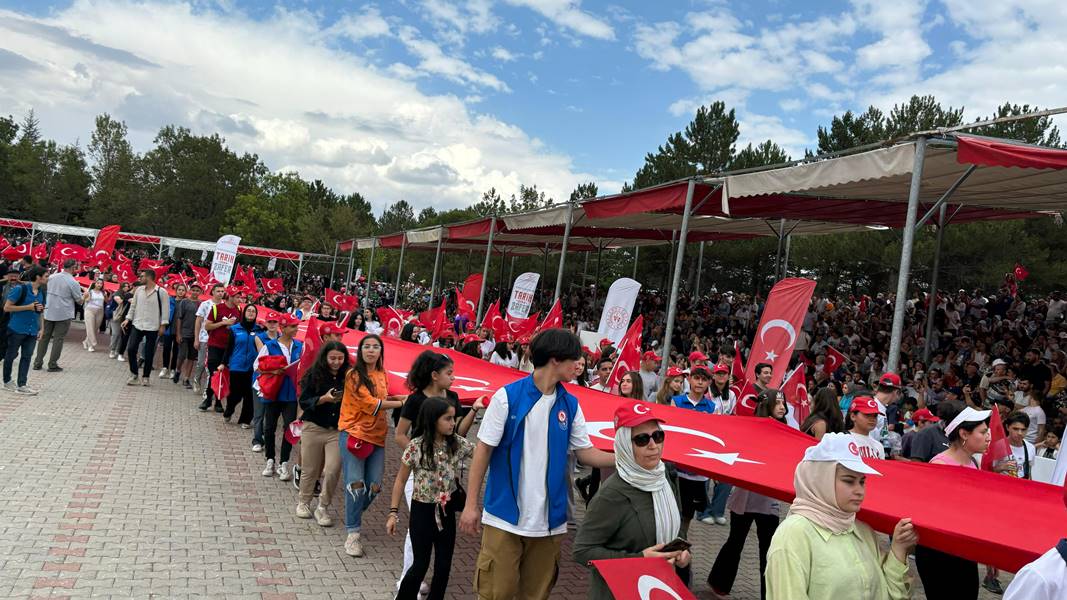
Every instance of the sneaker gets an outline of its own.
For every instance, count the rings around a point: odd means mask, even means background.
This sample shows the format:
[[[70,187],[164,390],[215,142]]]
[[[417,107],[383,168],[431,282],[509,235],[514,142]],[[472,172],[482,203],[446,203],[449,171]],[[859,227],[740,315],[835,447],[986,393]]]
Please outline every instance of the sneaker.
[[[232,420],[232,415],[228,415],[230,416],[224,416],[224,419],[225,423],[230,424]]]
[[[17,388],[15,381],[8,381],[3,384],[4,390],[11,392],[15,392]]]
[[[1004,592],[998,579],[992,578],[985,578],[982,584],[983,588],[996,595],[1002,595]]]
[[[158,377],[161,379],[165,379],[171,376],[171,375],[168,369],[164,368],[163,370],[162,368]]]
[[[208,410],[210,408],[211,404],[211,403],[210,399],[205,399],[198,407],[199,410],[203,412]]]
[[[292,469],[293,476],[292,480],[295,488],[299,491],[300,487],[300,483],[301,469],[300,465],[294,465]]]
[[[223,405],[219,402],[217,400],[214,406],[214,411],[217,413],[223,413],[224,411]]]
[[[290,481],[292,477],[292,472],[288,462],[282,462],[280,466],[278,467],[277,472],[280,481]]]
[[[319,525],[323,527],[330,527],[333,525],[333,521],[327,512],[326,508],[321,505],[314,510],[314,518]]]
[[[349,533],[344,546],[346,554],[353,557],[360,557],[364,556],[363,547],[361,541],[360,533],[357,532],[353,533]]]
[[[87,350],[88,352],[93,353],[96,351],[94,346],[89,346]]]
[[[29,386],[18,386],[15,391],[17,394],[33,396],[37,395],[38,391],[28,387]]]
[[[724,517],[715,517],[714,520],[715,524],[720,525],[726,525],[728,520]]]
[[[262,452],[263,450],[263,445],[258,443],[253,443],[251,447],[252,452]]]
[[[192,390],[194,388],[189,380],[185,380],[183,386],[186,389]]]
[[[303,519],[307,519],[312,518],[312,513],[310,508],[308,504],[302,502],[297,504],[296,508],[295,513],[297,517]]]
[[[140,378],[136,375],[132,375],[128,377],[127,381],[127,385],[130,386],[135,386],[139,384],[140,382]]]
[[[110,352],[109,353],[109,359],[114,359],[117,357],[117,353],[112,351]]]
[[[36,365],[36,364],[32,366],[32,368],[33,370],[38,371],[42,370],[42,366],[40,365]]]
[[[426,582],[421,582],[420,589],[418,593],[418,600],[425,600],[429,597],[430,587]]]
[[[275,471],[274,466],[274,459],[267,459],[265,467],[261,474],[265,477],[272,477]]]
[[[699,519],[701,522],[710,525],[714,525],[716,521],[715,522],[715,517],[708,515],[710,516],[703,517]]]
[[[171,378],[172,382],[176,385],[178,385],[180,380],[180,372],[177,370],[175,370],[171,372],[172,376]]]
[[[122,355],[118,355],[117,357],[117,361],[122,362],[126,362],[126,358]]]
[[[143,377],[141,380],[141,385],[145,387],[147,387],[150,385],[150,381],[149,377]]]
[[[83,348],[86,350],[88,350],[89,346],[88,347],[88,342],[87,340],[83,340]]]
[[[55,366],[50,366],[47,368],[47,372],[61,372],[63,371],[62,367],[61,367],[57,365]]]
[[[193,380],[191,384],[191,388],[195,394],[199,394],[201,393],[201,389],[199,380]]]
[[[251,428],[251,425],[246,423],[241,423],[243,424],[240,424],[241,429],[247,430]]]

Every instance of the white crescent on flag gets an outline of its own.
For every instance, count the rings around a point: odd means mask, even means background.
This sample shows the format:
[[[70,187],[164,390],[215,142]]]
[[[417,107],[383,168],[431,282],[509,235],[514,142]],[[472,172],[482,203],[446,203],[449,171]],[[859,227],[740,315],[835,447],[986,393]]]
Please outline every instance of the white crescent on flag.
[[[760,337],[761,341],[764,341],[764,335],[770,330],[776,328],[780,328],[786,331],[789,335],[790,340],[785,349],[790,349],[795,345],[796,337],[796,333],[792,324],[785,320],[781,319],[773,319],[764,324],[760,331]]]
[[[681,595],[668,584],[655,576],[649,575],[642,575],[637,582],[637,590],[640,600],[650,600],[653,591],[660,591],[664,592],[677,600],[683,600]]]

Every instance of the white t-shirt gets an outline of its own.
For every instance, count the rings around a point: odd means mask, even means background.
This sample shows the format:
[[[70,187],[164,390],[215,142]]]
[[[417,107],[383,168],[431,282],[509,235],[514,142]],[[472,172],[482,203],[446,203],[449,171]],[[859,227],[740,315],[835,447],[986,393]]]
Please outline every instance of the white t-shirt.
[[[494,351],[490,356],[490,363],[495,365],[508,367],[511,368],[517,368],[518,358],[516,354],[509,354],[509,358],[502,358],[499,354]]]
[[[209,299],[201,302],[195,314],[202,319],[202,326],[199,335],[199,342],[203,344],[208,341],[209,334],[205,326],[208,317],[214,304],[213,300]]]
[[[850,434],[856,442],[859,447],[860,454],[862,458],[871,458],[884,459],[885,455],[884,448],[882,444],[868,435],[859,434],[851,431]]]
[[[1030,422],[1029,427],[1024,438],[1028,443],[1036,443],[1039,427],[1046,424],[1046,415],[1043,409],[1038,406],[1026,406],[1021,411],[1028,415]]]
[[[519,517],[517,526],[483,511],[482,523],[523,537],[544,537],[566,533],[567,527],[565,523],[553,530],[549,530],[547,491],[546,481],[548,465],[548,454],[545,450],[548,443],[548,428],[551,420],[555,423],[555,417],[550,414],[556,399],[555,393],[551,395],[542,395],[529,412],[525,421],[523,448],[519,475],[518,498]],[[501,441],[508,418],[508,403],[507,390],[501,387],[493,396],[484,414],[478,434],[479,440],[495,448]],[[573,450],[591,447],[584,416],[579,406],[571,424],[569,449]]]
[[[1028,455],[1031,473],[1037,452],[1035,446],[1028,441],[1024,440],[1023,445],[1018,447],[1010,445],[1012,455],[1018,467],[1017,472],[1017,476],[1021,478],[1025,477],[1025,469],[1024,464]]]
[[[1022,568],[1013,579],[1003,596],[1004,600],[1059,600],[1067,596],[1067,565],[1055,546],[1040,557]]]

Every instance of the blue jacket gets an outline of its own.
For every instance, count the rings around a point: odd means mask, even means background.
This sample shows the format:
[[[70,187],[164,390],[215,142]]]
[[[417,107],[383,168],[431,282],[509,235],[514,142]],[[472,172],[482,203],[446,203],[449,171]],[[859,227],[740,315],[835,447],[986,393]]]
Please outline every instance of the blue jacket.
[[[542,396],[531,375],[506,386],[508,409],[508,420],[499,444],[491,453],[484,503],[486,512],[516,526],[519,520],[518,492],[524,441],[525,420],[533,406]],[[549,528],[554,529],[566,523],[568,514],[568,457],[571,427],[578,410],[578,400],[558,383],[555,403],[550,411],[547,448],[548,456],[546,479]]]
[[[296,382],[289,377],[286,377],[281,386],[276,401],[283,402],[297,402],[297,395]],[[303,347],[303,343],[294,339],[292,343],[290,355],[290,364],[298,362],[301,356]],[[271,340],[265,344],[268,355],[284,356],[281,346],[277,340]],[[272,400],[263,397],[263,402],[272,402]]]
[[[174,296],[169,296],[170,313],[169,313],[172,317],[168,323],[164,331],[164,336],[172,336],[175,334],[174,329],[175,320],[173,317],[175,314],[176,301]]]
[[[239,322],[229,327],[231,335],[228,362],[228,367],[231,371],[240,372],[249,372],[253,370],[253,365],[258,352],[255,341],[262,329],[259,325],[254,326],[251,332],[245,329]]]
[[[696,405],[693,405],[689,399],[687,394],[680,394],[672,398],[673,404],[677,407],[709,414],[714,414],[715,410],[715,403],[704,395]]]

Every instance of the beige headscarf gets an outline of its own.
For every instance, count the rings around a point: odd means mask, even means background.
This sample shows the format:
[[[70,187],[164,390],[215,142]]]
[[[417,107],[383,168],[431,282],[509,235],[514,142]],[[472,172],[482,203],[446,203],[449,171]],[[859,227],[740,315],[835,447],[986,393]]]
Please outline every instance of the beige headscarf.
[[[836,534],[843,533],[853,526],[855,521],[855,513],[841,510],[837,505],[835,487],[837,462],[827,461],[805,461],[798,463],[794,478],[796,496],[788,514],[798,514]]]
[[[681,521],[680,513],[675,496],[666,475],[664,464],[661,460],[652,471],[639,466],[634,457],[631,438],[632,427],[618,427],[615,436],[614,453],[617,473],[621,479],[639,490],[651,493],[653,498],[657,544],[664,544],[674,540],[679,533]]]

